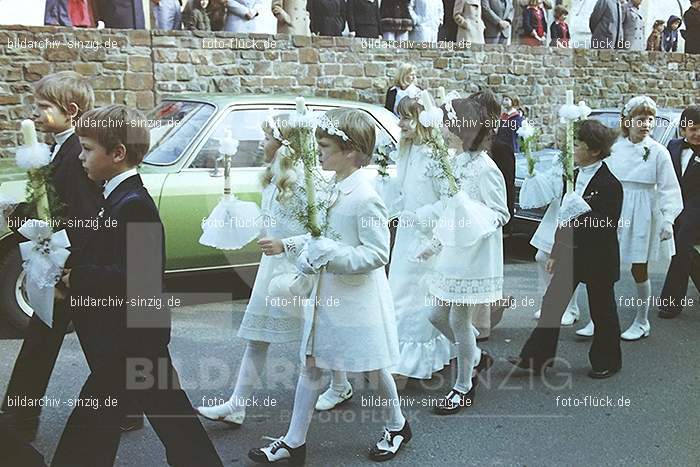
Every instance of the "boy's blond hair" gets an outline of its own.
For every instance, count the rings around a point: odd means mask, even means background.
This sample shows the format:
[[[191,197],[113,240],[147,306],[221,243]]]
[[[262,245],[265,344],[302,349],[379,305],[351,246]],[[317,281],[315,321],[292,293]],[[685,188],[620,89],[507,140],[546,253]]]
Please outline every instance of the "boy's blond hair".
[[[110,105],[91,110],[83,114],[76,124],[76,132],[78,136],[91,138],[108,151],[112,151],[121,143],[126,149],[126,158],[129,166],[134,167],[141,163],[150,146],[150,132],[146,118],[140,111],[121,105]]]
[[[321,127],[317,127],[315,131],[316,138],[333,138],[342,150],[353,150],[357,151],[356,166],[361,167],[370,163],[374,150],[376,142],[376,134],[375,125],[364,112],[354,109],[333,109],[325,112],[325,118],[329,121],[339,130],[346,134],[348,141],[337,135],[330,134]]]
[[[65,114],[69,114],[69,105],[74,102],[78,108],[78,112],[76,117],[80,117],[83,113],[93,108],[95,100],[93,88],[90,84],[88,79],[77,73],[72,71],[63,71],[45,76],[36,83],[34,89],[34,95],[38,98],[48,101],[60,108]]]

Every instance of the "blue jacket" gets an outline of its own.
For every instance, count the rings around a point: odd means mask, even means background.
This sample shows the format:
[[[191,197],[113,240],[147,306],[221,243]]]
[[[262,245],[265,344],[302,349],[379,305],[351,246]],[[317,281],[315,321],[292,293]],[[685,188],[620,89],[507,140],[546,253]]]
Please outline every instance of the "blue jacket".
[[[662,33],[662,41],[661,43],[662,51],[671,52],[677,51],[678,45],[678,29],[674,30],[671,29],[672,22],[673,23],[682,19],[672,14],[669,18],[666,26]]]

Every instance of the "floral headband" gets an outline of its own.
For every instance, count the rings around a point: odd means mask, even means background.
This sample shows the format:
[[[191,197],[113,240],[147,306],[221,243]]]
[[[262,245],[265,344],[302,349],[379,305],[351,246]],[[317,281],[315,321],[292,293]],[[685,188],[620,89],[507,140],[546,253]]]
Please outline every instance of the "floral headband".
[[[324,115],[322,115],[317,118],[316,122],[316,126],[322,129],[330,135],[338,137],[347,142],[351,140],[350,139],[345,132],[339,129],[332,120],[331,120]]]
[[[622,117],[629,117],[633,110],[639,107],[645,106],[651,108],[656,114],[657,106],[654,100],[647,96],[638,96],[629,100],[622,110]]]
[[[281,132],[274,119],[269,115],[265,121],[267,125],[270,129],[272,133],[273,138],[285,146],[289,146],[290,142],[282,136]]]

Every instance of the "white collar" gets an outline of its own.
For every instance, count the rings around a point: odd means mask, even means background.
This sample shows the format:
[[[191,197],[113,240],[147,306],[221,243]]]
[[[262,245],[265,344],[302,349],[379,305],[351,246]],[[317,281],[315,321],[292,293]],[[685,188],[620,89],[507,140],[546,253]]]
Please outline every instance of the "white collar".
[[[105,199],[125,180],[133,176],[138,174],[137,168],[132,168],[128,170],[117,175],[105,183],[103,191],[103,196]]]
[[[649,146],[650,144],[653,140],[650,135],[646,135],[641,141],[637,143],[633,143],[630,139],[629,137],[624,138],[624,139],[629,145],[636,146]]]
[[[363,181],[364,177],[361,173],[361,169],[357,169],[357,170],[342,180],[337,182],[337,188],[344,194],[348,194],[354,189]]]
[[[604,161],[600,160],[594,163],[583,167],[579,167],[579,174],[584,173],[595,173],[602,165],[603,162]]]
[[[70,128],[60,133],[56,134],[54,134],[54,138],[57,146],[58,147],[62,146],[69,137],[75,133],[75,131],[74,127],[70,127]]]

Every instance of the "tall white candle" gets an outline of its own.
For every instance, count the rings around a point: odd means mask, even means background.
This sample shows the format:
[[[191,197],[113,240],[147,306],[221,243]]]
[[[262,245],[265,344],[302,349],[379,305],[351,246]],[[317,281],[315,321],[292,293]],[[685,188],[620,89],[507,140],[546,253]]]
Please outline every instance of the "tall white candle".
[[[303,97],[297,97],[295,100],[296,108],[296,112],[300,114],[305,114],[306,110],[305,101]]]
[[[444,103],[445,98],[446,96],[446,92],[444,87],[443,86],[439,86],[437,92],[438,101],[440,104]]]
[[[573,90],[567,90],[566,93],[566,105],[573,105],[574,103],[574,95]]]
[[[26,119],[21,122],[21,131],[23,138],[24,144],[28,146],[32,146],[38,143],[38,140],[34,122],[30,119]]]

